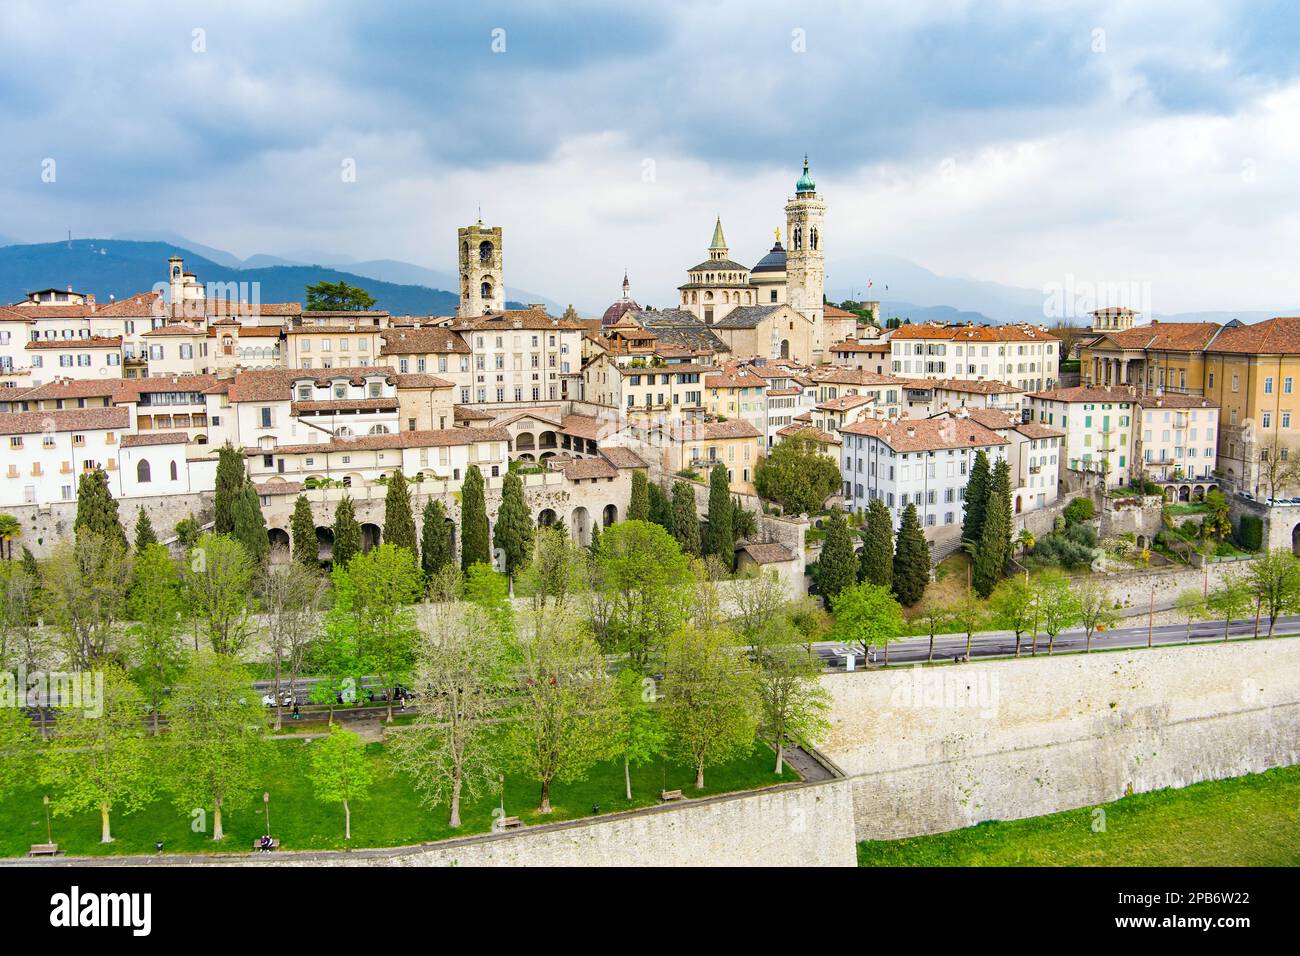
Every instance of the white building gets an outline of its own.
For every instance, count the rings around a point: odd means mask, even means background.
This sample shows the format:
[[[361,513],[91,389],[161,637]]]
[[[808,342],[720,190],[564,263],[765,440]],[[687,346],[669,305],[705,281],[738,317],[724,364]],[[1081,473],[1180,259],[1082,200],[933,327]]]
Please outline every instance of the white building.
[[[1052,389],[1059,380],[1060,342],[1044,328],[1032,326],[963,326],[928,323],[915,325],[906,324],[890,333],[892,373],[903,377],[999,381],[1024,391]]]
[[[991,408],[966,408],[943,415],[960,421],[968,419],[984,426],[1009,442],[1008,455],[1011,482],[1013,513],[1018,514],[1048,507],[1057,501],[1058,495],[1061,442],[1065,434],[1063,430],[1035,422],[1024,422],[1020,413]]]
[[[1136,391],[1130,386],[1098,387],[1093,385],[1031,393],[1026,399],[1032,420],[1065,431],[1063,446],[1064,468],[1062,475],[1068,486],[1067,490],[1099,483],[1107,487],[1126,486],[1134,472],[1133,443]]]

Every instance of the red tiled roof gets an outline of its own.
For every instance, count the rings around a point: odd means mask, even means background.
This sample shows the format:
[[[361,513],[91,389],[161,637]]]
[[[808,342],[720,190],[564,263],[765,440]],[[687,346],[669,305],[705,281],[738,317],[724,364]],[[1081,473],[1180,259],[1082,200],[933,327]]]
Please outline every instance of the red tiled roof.
[[[31,350],[82,349],[89,348],[120,348],[122,344],[122,336],[93,336],[89,337],[30,341],[26,343],[25,348]]]
[[[1088,347],[1105,349],[1107,341],[1122,349],[1148,349],[1160,351],[1200,351],[1206,348],[1220,331],[1221,326],[1213,322],[1195,323],[1162,323],[1154,320],[1151,324],[1120,331],[1103,333],[1099,341]]]
[[[1136,389],[1131,386],[1090,386],[1083,385],[1067,388],[1061,388],[1030,393],[1028,397],[1034,399],[1071,403],[1084,402],[1134,402],[1137,397]]]
[[[913,340],[918,339],[991,342],[1059,341],[1046,328],[1026,325],[985,326],[965,325],[944,325],[927,323],[914,325],[904,324],[892,333],[891,340]]]
[[[1261,322],[1236,328],[1226,328],[1209,347],[1207,351],[1239,354],[1300,354],[1300,317],[1285,317],[1277,317]]]
[[[186,444],[190,441],[187,433],[171,431],[172,432],[148,432],[123,436],[121,443],[121,447],[140,447],[171,444]]]
[[[389,382],[394,382],[395,371],[389,366],[368,366],[325,369],[288,369],[240,370],[230,382],[228,388],[229,399],[233,402],[289,400],[292,396],[292,388],[297,383],[307,381],[323,387],[340,378],[346,379],[352,384],[361,385],[367,377],[380,376]]]
[[[841,428],[840,433],[875,437],[897,451],[904,452],[980,447],[1010,444],[1007,439],[977,422],[948,417],[936,419],[893,421],[885,419],[867,419]]]
[[[121,407],[111,406],[99,408],[0,413],[0,435],[36,434],[49,431],[60,432],[70,432],[114,429],[119,430],[129,426],[129,410]]]
[[[380,351],[381,355],[399,354],[470,353],[471,349],[461,336],[447,329],[433,327],[392,329],[379,333],[383,343]]]
[[[338,438],[323,442],[311,444],[286,445],[268,449],[258,448],[244,448],[244,454],[249,457],[267,454],[285,455],[292,454],[310,454],[316,452],[337,452],[465,445],[482,442],[509,441],[509,434],[505,429],[460,427],[451,429],[399,431],[391,434],[358,436],[348,439]]]

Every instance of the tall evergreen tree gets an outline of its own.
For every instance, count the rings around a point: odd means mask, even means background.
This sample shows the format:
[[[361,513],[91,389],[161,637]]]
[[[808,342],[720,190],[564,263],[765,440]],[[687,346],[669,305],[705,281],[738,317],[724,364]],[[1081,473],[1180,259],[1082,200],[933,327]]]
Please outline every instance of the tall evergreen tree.
[[[137,554],[141,553],[150,545],[157,543],[157,538],[145,508],[139,507],[134,531],[135,535],[135,549]]]
[[[81,475],[78,487],[76,516],[74,522],[74,532],[89,530],[117,541],[125,551],[129,548],[125,531],[119,518],[118,505],[111,495],[106,474],[102,469],[96,468]]]
[[[388,480],[386,494],[384,523],[382,534],[384,542],[406,548],[419,559],[418,544],[408,484],[400,469],[395,469]]]
[[[652,482],[648,486],[649,509],[649,520],[659,525],[672,535],[674,531],[673,518],[673,508],[668,496],[660,485]]]
[[[650,508],[647,476],[644,470],[638,468],[632,472],[631,485],[631,494],[626,519],[646,521],[650,519]]]
[[[893,570],[893,591],[904,606],[913,606],[923,595],[930,575],[930,551],[914,504],[909,503],[903,514],[897,536]]]
[[[594,555],[600,552],[600,538],[601,532],[600,521],[597,520],[592,523],[590,538],[590,543],[588,546],[589,552]]]
[[[858,572],[859,580],[892,589],[894,554],[894,535],[891,512],[880,497],[870,501],[866,516],[866,526],[862,534],[863,546]]]
[[[354,506],[350,496],[345,495],[336,506],[333,529],[333,543],[332,562],[335,567],[344,567],[362,550],[362,533],[360,525],[355,516]]]
[[[534,535],[534,524],[525,499],[522,480],[517,473],[511,471],[506,474],[503,483],[502,497],[493,534],[493,545],[504,553],[506,574],[513,575],[526,564],[532,552]]]
[[[448,519],[445,509],[440,500],[431,498],[424,508],[421,541],[421,561],[426,580],[430,579],[444,567],[454,561],[453,536],[453,525]]]
[[[672,532],[683,553],[694,556],[700,556],[702,552],[699,519],[693,485],[684,480],[674,482],[672,490]]]
[[[296,499],[290,522],[292,553],[293,559],[309,567],[315,568],[318,564],[319,547],[310,503],[304,494],[300,494]]]
[[[214,513],[214,534],[231,534],[234,530],[233,508],[235,497],[246,481],[245,464],[242,450],[234,447],[228,440],[220,450],[216,471],[213,509]]]
[[[733,566],[735,550],[732,523],[732,500],[730,495],[728,474],[725,465],[719,463],[714,466],[710,474],[710,489],[708,511],[708,541],[705,550],[707,554],[717,555],[729,569]]]
[[[976,452],[965,492],[964,507],[965,512],[961,536],[962,542],[977,542],[981,541],[991,474],[987,456],[983,449]]]
[[[476,563],[490,564],[489,528],[484,495],[483,479],[478,466],[472,464],[468,467],[461,491],[462,522],[461,527],[461,564],[464,571]]]
[[[1009,465],[1005,459],[999,459],[994,467],[986,502],[984,523],[979,548],[975,551],[972,573],[972,584],[979,597],[987,598],[1004,575],[1011,552],[1011,511]]]
[[[269,540],[258,494],[251,481],[247,481],[237,493],[234,499],[232,507],[234,522],[233,537],[241,543],[255,564],[260,565],[264,563],[269,552]]]
[[[853,549],[852,537],[843,514],[837,510],[825,521],[825,537],[817,568],[816,581],[823,596],[830,601],[857,581],[858,558]]]

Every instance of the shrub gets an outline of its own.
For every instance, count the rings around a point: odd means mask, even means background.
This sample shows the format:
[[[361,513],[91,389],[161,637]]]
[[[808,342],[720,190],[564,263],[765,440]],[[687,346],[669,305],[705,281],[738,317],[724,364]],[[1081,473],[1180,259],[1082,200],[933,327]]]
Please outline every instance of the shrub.
[[[1075,525],[1070,527],[1065,536],[1071,542],[1093,550],[1097,547],[1098,539],[1097,531],[1089,525]]]
[[[1262,546],[1262,534],[1263,526],[1261,518],[1251,515],[1243,515],[1239,522],[1238,535],[1238,541],[1243,549],[1254,552],[1261,550]]]
[[[1067,525],[1074,525],[1093,518],[1095,514],[1095,508],[1091,499],[1080,497],[1072,500],[1064,509],[1063,516]]]

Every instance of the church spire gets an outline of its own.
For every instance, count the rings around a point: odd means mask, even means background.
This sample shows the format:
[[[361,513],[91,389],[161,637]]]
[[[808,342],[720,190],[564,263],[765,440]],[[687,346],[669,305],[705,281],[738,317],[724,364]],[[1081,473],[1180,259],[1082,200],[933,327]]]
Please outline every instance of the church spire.
[[[710,257],[714,259],[727,259],[728,247],[723,232],[719,215],[716,221],[715,228],[712,241],[709,247]]]
[[[630,301],[630,283],[626,268],[625,269],[625,273],[622,285],[622,301],[626,302]]]

